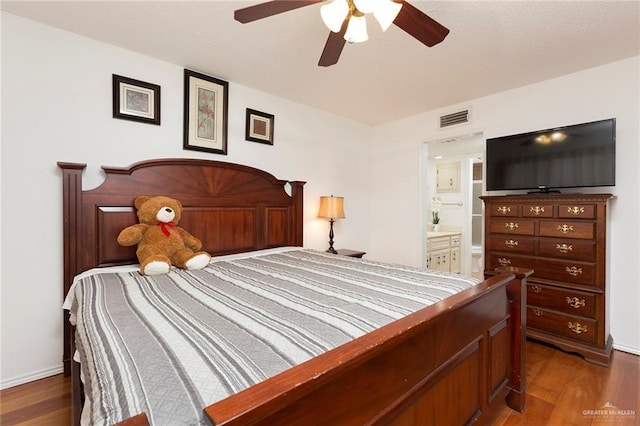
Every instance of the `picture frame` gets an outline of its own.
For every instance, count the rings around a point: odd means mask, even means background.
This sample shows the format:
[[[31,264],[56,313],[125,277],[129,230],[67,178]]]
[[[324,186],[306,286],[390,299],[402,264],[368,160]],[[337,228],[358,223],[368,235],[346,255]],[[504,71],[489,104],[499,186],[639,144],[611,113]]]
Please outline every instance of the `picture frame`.
[[[247,108],[246,113],[245,140],[272,145],[274,144],[274,122],[275,118],[273,114],[270,114],[259,111],[253,109]]]
[[[184,73],[184,126],[183,149],[227,155],[228,113],[228,82],[200,73],[185,68]]]
[[[158,85],[114,74],[113,73],[112,78],[113,104],[113,118],[128,120],[156,125],[160,125],[161,99],[161,87]]]

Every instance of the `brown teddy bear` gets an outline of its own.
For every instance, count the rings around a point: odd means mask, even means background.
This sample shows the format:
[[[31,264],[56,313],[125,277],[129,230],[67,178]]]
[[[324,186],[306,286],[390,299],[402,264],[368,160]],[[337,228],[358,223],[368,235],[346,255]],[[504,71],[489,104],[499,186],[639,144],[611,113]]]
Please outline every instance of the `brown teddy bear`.
[[[164,196],[140,196],[135,199],[134,204],[137,210],[137,215],[140,223],[128,227],[121,231],[117,239],[118,243],[123,246],[139,245],[136,252],[140,265],[140,272],[145,275],[156,275],[168,273],[173,265],[180,268],[190,270],[203,269],[209,262],[211,257],[207,252],[199,251],[203,245],[200,240],[178,226],[182,212],[182,204],[177,200]]]

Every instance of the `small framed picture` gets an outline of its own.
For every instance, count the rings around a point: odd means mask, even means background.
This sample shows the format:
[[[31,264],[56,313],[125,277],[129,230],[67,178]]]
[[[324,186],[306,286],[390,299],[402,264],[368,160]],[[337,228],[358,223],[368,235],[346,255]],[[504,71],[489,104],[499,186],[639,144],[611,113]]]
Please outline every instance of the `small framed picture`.
[[[208,152],[227,155],[227,145],[228,89],[228,82],[209,76],[185,69],[184,74],[184,136],[183,149]]]
[[[246,117],[245,140],[250,141],[273,145],[274,143],[274,115],[247,108],[246,111]]]
[[[156,125],[160,125],[160,85],[153,84],[133,79],[113,74],[112,78],[113,92],[113,118],[142,122]]]

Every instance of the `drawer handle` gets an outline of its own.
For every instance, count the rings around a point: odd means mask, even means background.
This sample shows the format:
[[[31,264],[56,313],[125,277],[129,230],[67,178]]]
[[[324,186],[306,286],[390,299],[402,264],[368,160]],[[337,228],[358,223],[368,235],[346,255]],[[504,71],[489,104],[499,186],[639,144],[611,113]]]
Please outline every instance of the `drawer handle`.
[[[533,308],[533,312],[535,316],[540,317],[543,315],[543,311],[539,309],[535,308]]]
[[[578,268],[574,266],[571,267],[566,267],[565,269],[567,273],[573,276],[577,276],[583,273],[582,268]]]
[[[571,322],[568,322],[568,328],[573,332],[577,334],[580,334],[588,331],[588,329],[586,325],[580,325],[582,324],[576,322],[575,324]]]
[[[574,230],[573,225],[562,224],[564,225],[559,225],[557,226],[557,230],[565,234],[569,232]]]
[[[562,244],[557,244],[556,249],[561,252],[563,253],[567,253],[572,251],[572,245]]]
[[[513,248],[518,246],[518,241],[510,240],[505,240],[505,245],[510,248]]]
[[[566,301],[568,305],[577,309],[586,305],[586,303],[584,299],[578,299],[577,297],[569,298],[571,297],[566,297]]]
[[[532,287],[532,291],[535,293],[541,293],[542,289],[541,287],[537,285],[533,285]]]
[[[545,209],[544,207],[536,206],[530,208],[530,212],[534,213],[535,215],[539,215],[542,213],[544,213]]]
[[[497,208],[498,212],[504,215],[508,213],[509,212],[511,212],[511,208],[508,206],[502,206]]]
[[[511,260],[507,258],[498,258],[498,263],[503,267],[511,264]]]
[[[585,212],[585,211],[584,207],[576,206],[572,207],[568,207],[568,213],[575,216],[578,216]]]
[[[511,223],[505,223],[505,226],[507,229],[512,231],[519,228],[519,224],[517,223],[509,222]]]

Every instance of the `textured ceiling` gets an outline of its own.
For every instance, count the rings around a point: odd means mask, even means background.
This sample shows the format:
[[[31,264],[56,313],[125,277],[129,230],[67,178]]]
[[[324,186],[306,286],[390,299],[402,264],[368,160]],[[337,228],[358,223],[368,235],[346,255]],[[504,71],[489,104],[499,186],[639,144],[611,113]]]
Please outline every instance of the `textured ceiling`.
[[[233,19],[233,10],[262,2],[257,1],[16,1],[2,1],[2,10],[211,75],[358,121],[373,125],[574,72],[640,54],[640,1],[409,1],[449,29],[450,33],[442,43],[432,48],[425,47],[395,25],[383,34],[375,22],[368,18],[369,42],[346,45],[338,64],[327,68],[316,66],[328,34],[319,16],[320,5],[309,6],[248,24],[240,24]]]

